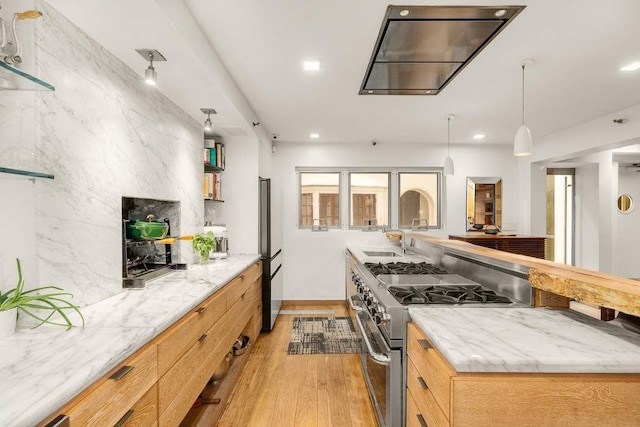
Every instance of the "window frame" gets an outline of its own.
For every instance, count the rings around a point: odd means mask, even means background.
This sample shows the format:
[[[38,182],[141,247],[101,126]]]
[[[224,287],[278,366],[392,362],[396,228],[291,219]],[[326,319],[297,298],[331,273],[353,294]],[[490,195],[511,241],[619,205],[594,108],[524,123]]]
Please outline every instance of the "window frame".
[[[391,195],[392,191],[392,185],[391,178],[392,172],[389,170],[384,171],[378,170],[359,170],[347,169],[346,172],[348,175],[347,196],[349,201],[348,206],[348,211],[346,227],[351,230],[363,230],[364,225],[351,224],[352,210],[352,194],[351,190],[352,186],[352,175],[357,174],[370,174],[387,175],[387,212],[388,224],[377,224],[378,227],[390,227],[392,222],[392,199]]]
[[[389,174],[388,199],[388,214],[389,224],[385,225],[398,230],[400,221],[400,174],[409,173],[427,174],[431,173],[437,175],[437,224],[429,224],[428,230],[444,230],[445,220],[443,216],[443,201],[445,197],[444,192],[446,191],[445,180],[442,167],[295,167],[297,178],[297,230],[311,230],[313,226],[301,226],[301,178],[303,173],[319,173],[323,174],[334,173],[339,174],[338,187],[339,215],[339,226],[328,226],[329,231],[342,230],[348,231],[362,230],[363,226],[350,226],[351,218],[351,185],[350,178],[352,173]],[[401,229],[411,229],[405,226]],[[382,227],[383,223],[377,226]]]
[[[436,212],[438,220],[436,225],[428,224],[428,230],[435,229],[439,230],[443,228],[442,214],[443,184],[442,180],[443,176],[442,168],[433,168],[430,170],[397,170],[397,209],[396,222],[397,228],[410,230],[412,226],[401,226],[400,223],[401,191],[401,174],[436,174],[437,181],[436,185],[437,195],[436,199],[437,207]]]
[[[328,229],[340,229],[343,220],[342,209],[342,174],[340,170],[319,168],[316,169],[296,168],[297,180],[297,228],[303,230],[312,230],[313,226],[313,213],[312,216],[312,225],[301,225],[302,215],[301,216],[302,191],[302,174],[338,174],[338,188],[337,197],[339,205],[338,210],[338,225],[330,226],[332,225],[327,224]],[[331,193],[317,193],[320,194],[333,194]]]

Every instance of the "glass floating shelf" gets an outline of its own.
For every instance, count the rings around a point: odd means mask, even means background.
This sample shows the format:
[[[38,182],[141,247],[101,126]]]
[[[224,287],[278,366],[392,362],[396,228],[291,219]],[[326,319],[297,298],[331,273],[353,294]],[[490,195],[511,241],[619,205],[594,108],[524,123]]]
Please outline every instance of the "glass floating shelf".
[[[0,173],[10,174],[22,176],[26,177],[35,178],[54,179],[54,175],[40,172],[29,171],[25,170],[15,169],[0,167]]]
[[[32,75],[12,66],[0,61],[0,91],[5,90],[12,90],[16,91],[20,90],[27,91],[55,91],[55,87],[48,83]]]

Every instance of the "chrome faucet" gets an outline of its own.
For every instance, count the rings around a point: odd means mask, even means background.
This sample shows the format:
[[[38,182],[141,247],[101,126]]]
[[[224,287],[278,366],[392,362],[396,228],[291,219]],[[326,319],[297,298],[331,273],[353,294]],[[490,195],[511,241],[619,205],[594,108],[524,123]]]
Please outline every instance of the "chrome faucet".
[[[28,10],[24,12],[14,13],[11,23],[14,47],[7,37],[6,30],[6,25],[4,20],[0,17],[0,60],[10,65],[19,64],[22,62],[21,51],[21,47],[16,30],[16,22],[31,19],[36,19],[43,15],[41,12],[36,10]]]
[[[404,256],[406,253],[407,249],[405,243],[405,234],[404,230],[400,229],[387,229],[383,226],[382,231],[383,233],[392,232],[399,232],[401,236],[400,243],[401,254]]]

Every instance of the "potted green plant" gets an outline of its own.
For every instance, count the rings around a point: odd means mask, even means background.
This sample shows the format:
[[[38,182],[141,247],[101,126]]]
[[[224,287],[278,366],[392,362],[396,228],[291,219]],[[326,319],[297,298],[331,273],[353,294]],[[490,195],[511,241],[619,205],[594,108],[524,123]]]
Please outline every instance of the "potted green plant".
[[[210,252],[216,248],[215,238],[212,231],[209,231],[205,233],[198,233],[194,235],[193,243],[193,247],[199,254],[201,263],[204,264],[208,263]]]
[[[54,286],[45,286],[24,291],[24,281],[20,261],[16,258],[18,273],[18,282],[16,287],[9,290],[4,293],[0,292],[0,337],[11,335],[15,330],[18,310],[41,322],[33,328],[46,324],[64,326],[68,329],[74,326],[65,311],[75,311],[80,317],[84,327],[84,319],[77,305],[76,306],[62,297],[73,296],[61,288]],[[61,318],[53,318],[57,313]]]

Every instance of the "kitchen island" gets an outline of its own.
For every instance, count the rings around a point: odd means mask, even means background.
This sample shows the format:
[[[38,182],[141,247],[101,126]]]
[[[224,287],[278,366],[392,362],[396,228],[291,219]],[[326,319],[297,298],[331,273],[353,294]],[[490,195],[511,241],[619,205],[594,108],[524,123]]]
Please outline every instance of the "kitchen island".
[[[407,406],[407,425],[412,425],[422,419],[429,425],[582,425],[614,425],[627,426],[640,425],[640,335],[570,310],[550,310],[542,308],[457,308],[429,307],[409,310],[413,323],[408,327]]]
[[[8,427],[34,425],[44,419],[158,336],[205,300],[222,290],[244,271],[259,260],[259,255],[234,255],[225,260],[213,261],[206,265],[195,265],[184,271],[178,271],[148,283],[144,289],[127,290],[93,305],[82,308],[86,327],[67,330],[57,327],[45,326],[35,329],[20,330],[14,335],[0,340],[0,388],[3,392],[0,402],[0,425]],[[70,317],[75,325],[80,323],[79,317]]]

